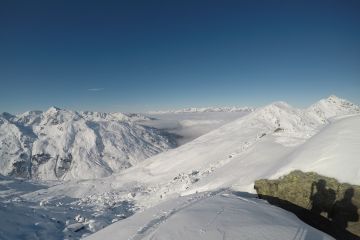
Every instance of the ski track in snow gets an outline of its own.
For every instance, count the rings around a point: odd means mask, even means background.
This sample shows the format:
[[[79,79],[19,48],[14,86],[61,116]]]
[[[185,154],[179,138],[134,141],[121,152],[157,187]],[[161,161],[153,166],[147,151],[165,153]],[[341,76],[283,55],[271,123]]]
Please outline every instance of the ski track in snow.
[[[159,228],[161,224],[165,223],[170,217],[184,209],[189,207],[210,197],[216,196],[217,195],[223,192],[225,190],[219,190],[221,191],[216,191],[211,193],[207,193],[203,195],[199,196],[197,196],[186,201],[185,203],[178,207],[170,210],[171,211],[163,213],[158,217],[154,219],[153,219],[144,226],[139,229],[136,234],[128,239],[129,240],[140,240],[147,236],[152,232]],[[210,221],[208,225],[212,224],[210,223]]]
[[[201,233],[205,233],[207,229],[208,228],[212,225],[210,224],[213,224],[219,215],[223,213],[225,209],[223,208],[225,207],[220,207],[222,208],[218,211],[217,211],[215,216],[205,224],[205,226],[199,230]]]

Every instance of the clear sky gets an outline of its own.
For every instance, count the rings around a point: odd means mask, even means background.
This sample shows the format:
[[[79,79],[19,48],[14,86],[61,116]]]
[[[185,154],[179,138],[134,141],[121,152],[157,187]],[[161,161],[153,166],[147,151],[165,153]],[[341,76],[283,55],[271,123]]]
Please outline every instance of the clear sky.
[[[0,112],[5,111],[16,113],[32,109],[43,110],[53,105],[60,107],[79,110],[118,111],[140,111],[199,106],[218,106],[239,105],[259,106],[278,100],[282,100],[301,108],[332,93],[360,104],[360,1],[340,0],[282,0],[243,0],[226,1],[176,0],[82,1],[35,1],[0,0]]]

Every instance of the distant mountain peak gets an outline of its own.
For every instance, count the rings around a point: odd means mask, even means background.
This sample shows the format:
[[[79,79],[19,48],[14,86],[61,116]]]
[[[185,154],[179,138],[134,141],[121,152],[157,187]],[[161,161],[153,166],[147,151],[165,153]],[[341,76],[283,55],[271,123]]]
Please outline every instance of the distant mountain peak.
[[[336,103],[347,102],[352,103],[349,100],[339,97],[333,94],[331,95],[326,98],[319,100],[319,102],[322,101],[326,101],[330,103]]]
[[[192,107],[181,109],[175,110],[155,111],[150,111],[147,113],[152,114],[164,114],[173,113],[177,114],[182,113],[195,113],[214,112],[239,112],[246,111],[250,112],[254,111],[254,108],[248,107],[237,107],[233,106],[231,107]]]
[[[291,108],[291,104],[290,106],[287,102],[281,101],[278,101],[274,102],[267,106],[273,106],[281,108]]]
[[[317,119],[317,121],[324,122],[328,121],[330,118],[338,116],[348,115],[355,114],[359,114],[360,112],[360,107],[357,105],[345,99],[340,98],[334,95],[332,95],[327,98],[323,99],[322,99],[312,105],[308,108],[306,110],[307,114],[311,116],[315,119]]]
[[[52,106],[46,111],[58,111],[62,110],[62,109],[56,106]]]
[[[48,180],[53,179],[80,179],[106,176],[129,167],[148,157],[176,146],[174,140],[169,136],[159,131],[141,126],[135,122],[142,117],[140,115],[128,116],[121,113],[78,112],[51,106],[46,112],[36,111],[29,111],[16,116],[4,113],[0,115],[0,143],[7,143],[0,146],[0,174],[18,177]]]
[[[330,104],[341,104],[345,102],[353,104],[351,102],[345,99],[338,97],[335,95],[331,95],[325,99],[319,100],[321,101],[325,101]]]
[[[313,104],[314,105],[323,104],[332,105],[336,105],[340,107],[346,108],[350,108],[359,109],[359,106],[347,100],[348,99],[341,98],[335,95],[330,95],[330,96],[324,99],[319,100],[317,103]]]
[[[336,96],[336,95],[333,94],[331,95],[326,99],[328,100],[332,100],[336,101],[341,100],[345,100]]]

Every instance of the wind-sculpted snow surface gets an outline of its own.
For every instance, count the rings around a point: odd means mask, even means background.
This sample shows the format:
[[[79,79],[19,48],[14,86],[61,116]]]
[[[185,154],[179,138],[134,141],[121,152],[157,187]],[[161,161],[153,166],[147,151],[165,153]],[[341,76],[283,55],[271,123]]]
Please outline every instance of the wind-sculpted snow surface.
[[[247,196],[243,197],[241,193],[232,193],[223,192],[216,194],[196,194],[165,202],[129,218],[114,224],[85,239],[91,240],[104,239],[110,240],[115,239],[142,240],[165,240],[170,239],[174,240],[221,239],[225,240],[238,239],[251,239],[284,240],[292,239],[301,240],[331,240],[333,238],[315,229],[300,221],[296,216],[281,209],[270,205],[264,201]]]
[[[104,195],[102,199],[98,199],[97,205],[89,205],[76,199],[64,196],[55,197],[39,200],[41,201],[29,201],[23,196],[37,190],[39,194],[46,193],[49,186],[54,185],[61,184],[61,182],[50,182],[40,184],[32,181],[27,181],[0,176],[0,240],[7,240],[25,239],[34,240],[42,239],[46,240],[77,239],[97,231],[114,222],[125,218],[133,214],[136,209],[132,202],[118,198],[116,199],[116,203],[108,204],[105,199],[110,196]]]
[[[75,112],[52,107],[45,112],[33,111],[16,116],[5,114],[0,115],[0,173],[4,175],[45,180],[64,179],[83,179],[103,177],[127,168],[151,156],[176,146],[174,140],[160,131],[154,128],[142,126],[136,123],[139,119],[143,120],[147,117],[139,115],[127,115],[119,113]]]

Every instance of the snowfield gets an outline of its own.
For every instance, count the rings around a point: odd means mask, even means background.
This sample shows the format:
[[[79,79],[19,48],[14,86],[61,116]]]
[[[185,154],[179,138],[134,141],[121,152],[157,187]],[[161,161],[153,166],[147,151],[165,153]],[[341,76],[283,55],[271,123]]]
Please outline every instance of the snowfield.
[[[22,209],[37,209],[33,217],[40,224],[53,221],[59,221],[55,228],[59,235],[69,239],[75,239],[86,236],[113,222],[118,222],[89,237],[91,239],[109,239],[116,236],[124,236],[117,239],[170,239],[210,239],[239,239],[239,236],[246,236],[250,239],[332,239],[326,235],[304,224],[293,215],[250,196],[245,197],[243,193],[239,197],[239,192],[254,192],[254,181],[261,178],[276,178],[295,169],[306,171],[315,171],[321,174],[354,184],[360,184],[360,163],[358,159],[360,152],[360,107],[331,95],[306,109],[297,109],[283,102],[277,102],[256,110],[205,134],[179,147],[160,153],[117,173],[101,178],[55,182],[43,182],[40,189],[30,188],[14,196],[10,194],[12,186],[6,179],[0,182],[7,190],[2,191],[0,196],[4,196],[1,204]],[[50,233],[55,231],[52,224],[48,232],[41,230],[41,239],[62,239]],[[0,227],[1,237],[13,233],[14,229]],[[6,211],[5,215],[9,218],[17,219],[17,211],[12,212]]]
[[[190,240],[205,239],[210,240],[225,239],[249,239],[282,240],[294,239],[299,240],[329,240],[333,238],[307,225],[299,220],[296,216],[281,209],[270,205],[262,200],[254,198],[242,193],[234,193],[224,192],[194,194],[168,201],[134,215],[129,218],[114,224],[85,239],[87,240],[106,239],[110,240],[115,239],[142,240],[181,240],[186,239]]]
[[[323,175],[337,178],[341,182],[346,182],[358,185],[360,185],[360,163],[359,159],[360,153],[360,115],[355,115],[353,116],[341,117],[332,119],[331,123],[324,128],[316,135],[294,151],[287,158],[287,163],[282,166],[272,178],[276,178],[286,174],[296,169],[300,169],[304,171],[313,171]]]

